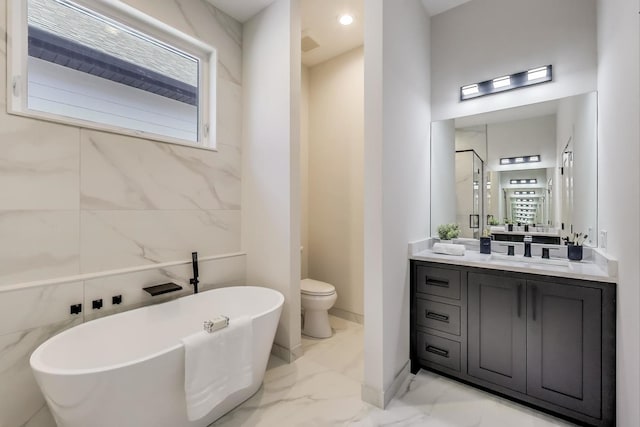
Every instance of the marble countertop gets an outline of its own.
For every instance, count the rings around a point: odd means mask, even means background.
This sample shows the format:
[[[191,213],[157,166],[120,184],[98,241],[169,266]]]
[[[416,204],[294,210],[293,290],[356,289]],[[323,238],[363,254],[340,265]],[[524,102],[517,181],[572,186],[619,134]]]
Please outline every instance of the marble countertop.
[[[500,252],[492,252],[492,254],[482,254],[475,250],[467,248],[463,256],[448,255],[432,252],[430,244],[420,244],[421,242],[410,243],[409,259],[414,260],[442,263],[447,264],[526,273],[585,280],[615,283],[617,282],[617,262],[608,258],[603,254],[593,249],[589,257],[582,261],[570,261],[565,257],[558,257],[547,260],[541,258],[539,254],[534,253],[532,258],[525,258],[516,248],[516,256],[509,256]],[[550,245],[538,245],[547,247]]]

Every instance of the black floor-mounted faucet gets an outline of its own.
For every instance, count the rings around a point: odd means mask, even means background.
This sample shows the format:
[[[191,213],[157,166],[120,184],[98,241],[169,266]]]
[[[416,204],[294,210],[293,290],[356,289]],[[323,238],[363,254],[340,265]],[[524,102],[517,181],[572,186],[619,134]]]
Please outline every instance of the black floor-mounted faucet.
[[[199,275],[198,270],[198,259],[197,252],[192,252],[192,261],[193,273],[193,277],[194,278],[190,279],[190,284],[192,284],[194,288],[194,293],[198,294],[198,285],[199,281],[198,276]]]

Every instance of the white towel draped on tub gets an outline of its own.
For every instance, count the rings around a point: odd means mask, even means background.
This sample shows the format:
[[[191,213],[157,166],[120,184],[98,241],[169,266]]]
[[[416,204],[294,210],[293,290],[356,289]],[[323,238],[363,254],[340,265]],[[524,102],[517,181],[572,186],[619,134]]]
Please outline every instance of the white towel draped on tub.
[[[182,339],[185,349],[185,387],[187,414],[190,421],[194,421],[202,418],[229,395],[236,391],[249,386],[252,381],[252,322],[249,316],[230,318],[229,327],[210,333],[203,331],[191,335]]]

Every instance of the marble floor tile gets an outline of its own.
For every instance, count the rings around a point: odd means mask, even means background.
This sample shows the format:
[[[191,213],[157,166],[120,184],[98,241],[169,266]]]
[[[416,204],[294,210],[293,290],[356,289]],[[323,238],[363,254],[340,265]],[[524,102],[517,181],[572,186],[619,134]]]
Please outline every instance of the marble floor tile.
[[[305,357],[319,364],[349,377],[359,382],[363,381],[364,361],[364,352],[363,348],[364,342],[364,332],[363,325],[353,322],[348,321],[338,317],[330,316],[330,321],[334,334],[330,339],[316,339],[302,335],[302,345]]]
[[[362,325],[332,316],[329,317],[335,334],[329,339],[319,340],[302,336],[304,355],[289,365],[275,357],[271,357],[262,388],[250,399],[214,423],[210,427],[265,426],[347,426],[370,427],[386,426],[409,427],[427,426],[432,427],[566,427],[574,425],[567,422],[427,371],[421,371],[411,376],[384,411],[361,401],[360,395],[362,378],[364,329]]]
[[[272,359],[264,380],[263,387],[251,398],[212,425],[216,427],[221,426],[312,426],[343,425],[363,411],[367,405],[360,401],[360,383],[303,357],[291,365]]]

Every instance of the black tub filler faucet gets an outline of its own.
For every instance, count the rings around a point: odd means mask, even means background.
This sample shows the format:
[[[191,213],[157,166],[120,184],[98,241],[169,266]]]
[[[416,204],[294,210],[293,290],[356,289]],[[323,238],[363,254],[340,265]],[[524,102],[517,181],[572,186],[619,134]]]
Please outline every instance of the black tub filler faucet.
[[[198,259],[197,252],[192,252],[192,259],[193,277],[194,278],[190,279],[190,284],[192,284],[194,288],[194,293],[198,294],[198,285],[199,281],[198,276],[199,275],[198,270]]]

